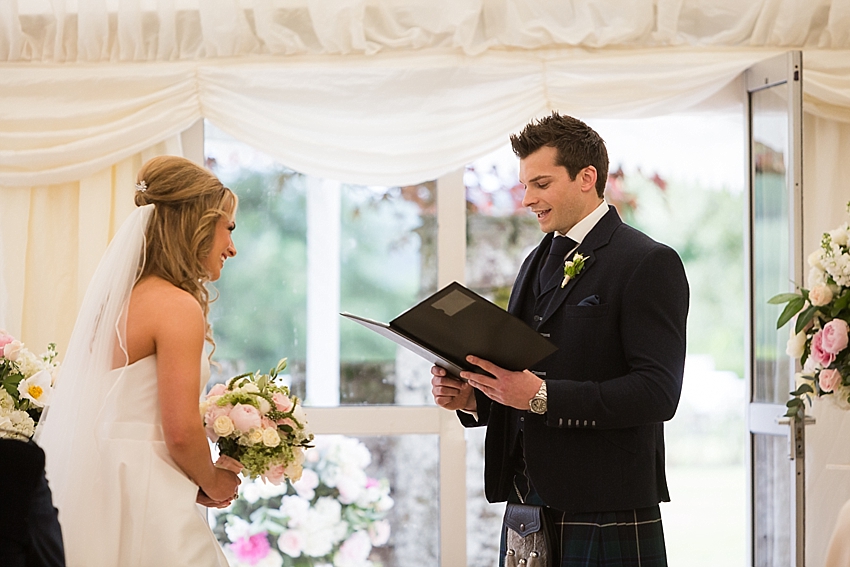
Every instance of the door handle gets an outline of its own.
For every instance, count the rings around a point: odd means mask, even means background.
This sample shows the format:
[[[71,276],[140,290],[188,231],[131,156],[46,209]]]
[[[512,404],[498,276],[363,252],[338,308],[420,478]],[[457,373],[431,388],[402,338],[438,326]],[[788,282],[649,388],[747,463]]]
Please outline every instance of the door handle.
[[[777,423],[781,425],[789,425],[790,429],[789,442],[789,459],[793,461],[797,459],[804,459],[805,455],[804,427],[808,425],[812,425],[816,423],[815,418],[806,414],[802,420],[796,417],[790,417],[784,416],[777,418]]]

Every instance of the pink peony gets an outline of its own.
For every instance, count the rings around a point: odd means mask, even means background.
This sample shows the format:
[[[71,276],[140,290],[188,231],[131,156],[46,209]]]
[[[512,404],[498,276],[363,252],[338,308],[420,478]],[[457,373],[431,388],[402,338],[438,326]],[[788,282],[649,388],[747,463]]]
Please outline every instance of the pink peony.
[[[305,542],[304,536],[300,531],[292,529],[288,529],[281,534],[278,540],[278,547],[281,552],[291,557],[298,557],[301,555]]]
[[[334,564],[339,566],[360,565],[368,559],[372,546],[370,538],[368,534],[361,530],[353,533],[340,546],[339,550],[334,558]]]
[[[833,355],[837,354],[847,347],[848,343],[848,331],[850,331],[850,327],[847,322],[841,319],[834,319],[827,323],[822,330],[822,347],[824,351]]]
[[[229,416],[235,425],[236,429],[243,433],[249,432],[252,428],[259,428],[261,425],[261,417],[258,410],[253,406],[245,404],[236,404],[230,412]]]
[[[274,485],[280,485],[284,477],[285,469],[283,465],[278,464],[271,467],[269,469],[263,476],[267,481]]]
[[[220,396],[227,392],[226,385],[218,383],[212,387],[206,397],[216,396]]]
[[[272,398],[276,406],[277,411],[286,412],[290,411],[292,404],[292,400],[284,394],[277,392],[272,395]]]
[[[841,376],[838,370],[832,369],[825,369],[820,372],[818,380],[821,389],[825,392],[832,392],[841,382]]]
[[[381,546],[387,543],[389,539],[391,531],[390,525],[387,520],[378,520],[369,526],[368,530],[370,539],[373,546]]]
[[[821,330],[816,333],[812,339],[811,348],[811,359],[822,366],[828,366],[835,360],[835,354],[831,353],[825,351],[822,344],[823,338],[823,330]]]
[[[5,345],[11,343],[15,338],[8,334],[4,331],[0,330],[0,352],[1,354],[5,346]]]
[[[267,556],[271,547],[266,532],[262,532],[252,536],[241,538],[231,544],[231,549],[236,557],[239,561],[248,563],[250,565],[255,565]]]

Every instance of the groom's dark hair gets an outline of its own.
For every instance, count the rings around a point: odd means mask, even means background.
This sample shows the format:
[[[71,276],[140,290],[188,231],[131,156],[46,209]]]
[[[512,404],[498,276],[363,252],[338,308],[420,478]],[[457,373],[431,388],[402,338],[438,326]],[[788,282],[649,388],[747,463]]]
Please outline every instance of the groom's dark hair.
[[[583,122],[573,117],[553,112],[551,115],[531,122],[517,135],[511,135],[510,139],[513,151],[521,160],[545,146],[554,147],[557,151],[556,164],[564,167],[573,181],[581,170],[592,165],[597,171],[596,189],[599,197],[603,197],[607,181],[609,162],[605,143],[598,133]]]

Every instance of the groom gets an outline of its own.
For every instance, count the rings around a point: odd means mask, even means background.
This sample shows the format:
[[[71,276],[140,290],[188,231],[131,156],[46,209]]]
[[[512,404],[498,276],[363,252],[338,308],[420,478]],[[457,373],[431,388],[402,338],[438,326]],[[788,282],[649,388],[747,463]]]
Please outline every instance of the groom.
[[[520,182],[526,187],[523,202],[535,215],[545,236],[522,264],[507,309],[553,342],[559,350],[529,369],[504,369],[472,355],[467,359],[490,374],[461,372],[467,383],[456,380],[439,367],[432,368],[432,391],[437,405],[456,411],[465,427],[486,426],[485,457],[485,493],[490,502],[506,501],[542,505],[557,533],[556,564],[565,567],[605,565],[655,567],[667,566],[659,503],[669,500],[665,474],[663,422],[673,417],[680,397],[686,345],[685,335],[689,293],[683,265],[676,252],[623,223],[604,197],[608,166],[607,150],[600,136],[580,120],[556,113],[528,125],[510,141],[520,160]],[[500,565],[504,563],[505,550],[503,526]]]

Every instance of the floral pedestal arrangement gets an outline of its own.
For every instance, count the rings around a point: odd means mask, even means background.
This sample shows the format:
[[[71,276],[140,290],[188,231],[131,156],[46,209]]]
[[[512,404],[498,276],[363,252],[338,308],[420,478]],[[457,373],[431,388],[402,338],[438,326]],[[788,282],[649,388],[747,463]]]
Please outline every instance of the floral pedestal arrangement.
[[[57,353],[55,344],[51,343],[44,354],[36,356],[22,343],[3,330],[0,330],[0,438],[13,438],[28,439],[33,436],[35,428],[44,409],[50,402],[53,384],[58,364],[55,360]]]
[[[369,450],[359,440],[342,436],[322,436],[314,439],[315,447],[305,452],[302,475],[298,481],[276,485],[258,480],[245,480],[240,487],[239,498],[228,508],[214,512],[214,529],[233,567],[298,567],[303,566],[378,567],[370,558],[372,548],[387,545],[390,535],[390,527],[386,515],[393,505],[388,482],[368,477],[364,471],[371,461]]]
[[[769,303],[780,304],[787,303],[777,322],[777,329],[796,318],[787,347],[787,355],[800,360],[803,369],[796,376],[796,389],[788,403],[788,416],[802,416],[805,411],[805,400],[811,404],[812,398],[827,397],[843,409],[850,409],[850,351],[847,347],[850,334],[850,222],[823,234],[820,248],[811,253],[808,258],[810,269],[807,280],[807,288],[800,288],[799,293],[778,294]]]

